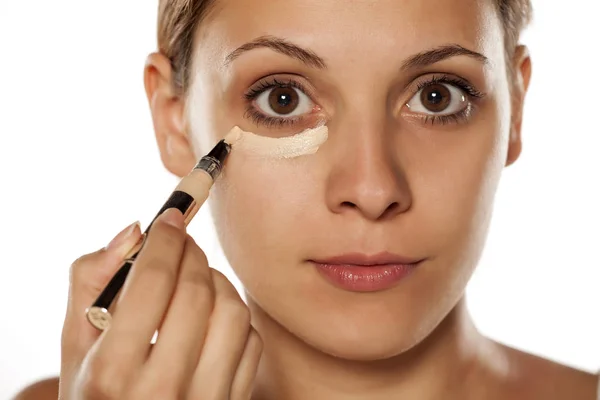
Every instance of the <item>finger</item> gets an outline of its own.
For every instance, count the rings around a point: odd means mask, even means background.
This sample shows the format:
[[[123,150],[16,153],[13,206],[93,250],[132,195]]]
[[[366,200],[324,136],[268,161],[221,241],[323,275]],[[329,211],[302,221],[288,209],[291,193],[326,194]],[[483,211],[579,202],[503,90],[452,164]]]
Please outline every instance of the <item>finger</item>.
[[[190,390],[191,398],[221,399],[228,398],[232,382],[248,338],[250,327],[250,312],[236,290],[226,277],[216,270],[211,269],[215,290],[215,306],[209,322],[208,333],[202,351],[199,363],[193,376]]]
[[[178,209],[169,209],[159,216],[154,222],[142,249],[132,267],[114,311],[111,326],[105,333],[98,353],[100,358],[112,359],[117,356],[123,368],[133,368],[142,363],[147,356],[151,340],[165,313],[175,288],[185,241],[185,236],[183,216]]]
[[[252,327],[242,356],[240,361],[234,378],[231,387],[230,400],[250,400],[253,392],[255,380],[263,348],[263,343],[257,331]]]
[[[90,307],[119,268],[125,255],[141,239],[141,231],[138,221],[124,229],[112,240],[108,246],[96,252],[81,257],[72,264],[70,271],[70,278],[69,299],[62,334],[62,341],[63,353],[74,357],[73,351],[79,355],[79,362],[101,333],[88,322],[85,313],[86,308]]]
[[[214,288],[208,262],[205,255],[189,235],[187,238],[177,286],[165,318],[159,330],[159,336],[147,362],[143,377],[140,381],[156,395],[157,391],[166,390],[165,395],[169,393],[186,393],[192,375],[198,362],[208,327],[208,321],[213,310],[214,300]]]

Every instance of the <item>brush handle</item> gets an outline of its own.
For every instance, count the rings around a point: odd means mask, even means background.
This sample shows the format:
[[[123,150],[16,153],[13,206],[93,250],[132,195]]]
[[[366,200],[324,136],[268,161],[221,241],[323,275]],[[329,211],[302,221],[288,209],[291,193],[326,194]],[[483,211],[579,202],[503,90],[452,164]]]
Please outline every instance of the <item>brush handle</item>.
[[[189,194],[179,190],[175,190],[166,202],[143,234],[141,239],[130,251],[126,256],[122,265],[104,289],[90,308],[86,312],[89,322],[98,329],[103,330],[109,327],[112,319],[109,309],[111,305],[124,285],[131,268],[142,248],[144,244],[149,231],[156,218],[169,208],[176,208],[184,215],[185,225],[187,226],[199,209],[200,205],[196,199]],[[208,190],[205,195],[199,199],[203,204],[208,194]]]
[[[86,310],[86,315],[89,322],[99,330],[104,330],[108,328],[113,320],[109,309],[125,283],[127,277],[138,255],[142,249],[149,232],[155,220],[167,209],[176,208],[184,215],[184,224],[186,228],[208,197],[209,192],[215,180],[220,174],[223,164],[231,149],[231,145],[222,139],[206,156],[202,157],[193,170],[181,180],[171,195],[146,229],[140,240],[130,251],[126,256],[123,264],[105,288],[97,298],[93,305]]]

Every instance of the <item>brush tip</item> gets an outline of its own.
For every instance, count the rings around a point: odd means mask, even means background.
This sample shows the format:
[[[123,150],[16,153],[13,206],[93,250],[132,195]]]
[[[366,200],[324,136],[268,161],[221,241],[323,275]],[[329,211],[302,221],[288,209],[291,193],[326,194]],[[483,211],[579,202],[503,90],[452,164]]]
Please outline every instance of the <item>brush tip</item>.
[[[239,127],[236,126],[233,128],[225,135],[224,140],[226,143],[232,146],[240,140],[243,132]]]

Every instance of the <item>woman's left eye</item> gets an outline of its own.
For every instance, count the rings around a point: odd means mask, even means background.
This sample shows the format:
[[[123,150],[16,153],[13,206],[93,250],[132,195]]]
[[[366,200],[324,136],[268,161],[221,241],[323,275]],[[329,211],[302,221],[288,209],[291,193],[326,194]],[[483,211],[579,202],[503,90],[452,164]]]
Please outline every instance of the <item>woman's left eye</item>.
[[[422,114],[444,116],[457,114],[466,110],[469,106],[469,97],[463,90],[452,84],[444,83],[433,83],[427,85],[419,90],[411,99],[407,104],[408,108],[413,112]]]
[[[308,96],[299,89],[291,86],[277,86],[266,90],[257,96],[254,102],[256,106],[261,112],[270,117],[294,117],[309,113],[315,106]]]

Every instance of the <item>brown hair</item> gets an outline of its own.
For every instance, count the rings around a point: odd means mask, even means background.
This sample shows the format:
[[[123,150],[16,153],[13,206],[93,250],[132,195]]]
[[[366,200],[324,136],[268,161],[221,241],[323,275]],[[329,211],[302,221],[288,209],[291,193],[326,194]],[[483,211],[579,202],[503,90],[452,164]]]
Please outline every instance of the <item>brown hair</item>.
[[[159,0],[158,25],[158,48],[161,53],[170,59],[174,74],[174,87],[181,93],[185,93],[189,86],[190,76],[189,72],[193,57],[194,38],[197,26],[210,10],[216,0]],[[506,56],[507,62],[511,59],[521,33],[530,22],[532,14],[531,0],[495,0],[504,27]]]

